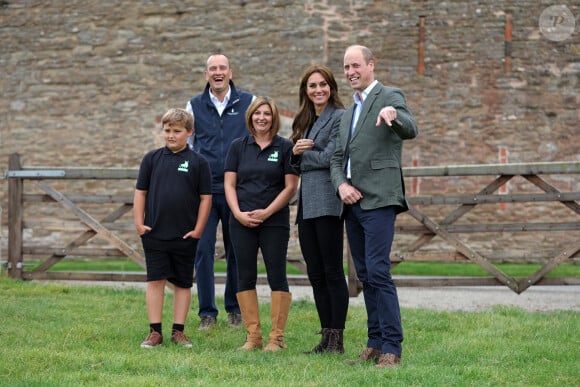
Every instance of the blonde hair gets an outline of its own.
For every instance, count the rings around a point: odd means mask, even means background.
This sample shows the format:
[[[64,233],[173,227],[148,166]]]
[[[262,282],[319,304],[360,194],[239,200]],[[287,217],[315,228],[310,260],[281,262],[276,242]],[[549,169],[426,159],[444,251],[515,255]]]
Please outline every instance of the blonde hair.
[[[164,114],[161,120],[162,126],[165,126],[166,124],[173,125],[180,125],[184,127],[188,131],[193,130],[193,126],[194,120],[192,114],[183,109],[177,108],[171,108]]]
[[[267,105],[271,108],[272,114],[272,124],[270,130],[272,137],[278,134],[280,127],[280,117],[278,109],[274,100],[268,97],[262,96],[257,96],[249,106],[246,112],[246,125],[250,133],[255,137],[256,131],[253,127],[252,117],[254,113],[259,107],[263,105]]]

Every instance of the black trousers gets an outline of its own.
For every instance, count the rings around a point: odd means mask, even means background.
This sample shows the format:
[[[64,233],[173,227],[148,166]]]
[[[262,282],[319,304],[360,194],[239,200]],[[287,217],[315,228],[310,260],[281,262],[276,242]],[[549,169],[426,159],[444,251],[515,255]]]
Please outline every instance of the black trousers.
[[[313,288],[314,299],[322,328],[344,329],[348,309],[349,295],[343,267],[343,222],[339,217],[331,216],[326,216],[310,219],[299,219],[298,225],[299,240],[303,256],[307,265],[307,271],[310,282]]]
[[[257,280],[257,261],[258,249],[261,250],[266,268],[268,282],[272,291],[289,291],[286,271],[287,253],[290,231],[289,226],[259,226],[255,228],[249,228],[242,225],[231,215],[229,224],[230,228],[230,234],[237,262],[238,282],[238,292],[255,289]]]

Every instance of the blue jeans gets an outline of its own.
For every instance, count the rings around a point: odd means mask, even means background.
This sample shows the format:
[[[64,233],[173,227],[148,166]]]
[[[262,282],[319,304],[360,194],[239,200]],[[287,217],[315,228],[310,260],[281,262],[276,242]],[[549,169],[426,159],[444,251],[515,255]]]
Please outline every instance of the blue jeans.
[[[210,316],[217,317],[218,310],[215,304],[215,290],[214,267],[216,237],[218,222],[221,222],[227,269],[224,299],[225,307],[226,312],[240,313],[239,307],[236,296],[238,286],[237,281],[237,273],[236,260],[232,246],[229,233],[229,227],[230,211],[225,198],[225,194],[212,194],[212,207],[208,221],[198,245],[195,262],[195,268],[198,300],[199,304],[199,316]]]
[[[402,351],[403,333],[397,292],[390,273],[390,253],[393,240],[397,206],[391,206],[370,210],[363,210],[359,204],[346,206],[345,223],[349,243],[358,278],[363,283],[363,294],[367,313],[368,335],[367,347],[378,349],[383,353],[392,353],[400,356]]]

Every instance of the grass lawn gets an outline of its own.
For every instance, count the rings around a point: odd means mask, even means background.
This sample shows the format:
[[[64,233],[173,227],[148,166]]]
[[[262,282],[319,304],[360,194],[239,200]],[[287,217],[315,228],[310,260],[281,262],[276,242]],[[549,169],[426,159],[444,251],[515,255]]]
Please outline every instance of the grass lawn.
[[[131,386],[364,386],[385,385],[408,386],[565,386],[580,385],[580,313],[569,311],[553,313],[532,313],[512,308],[499,307],[487,312],[451,312],[403,309],[402,314],[405,335],[403,363],[399,368],[378,370],[367,364],[352,366],[341,364],[343,358],[356,356],[365,343],[366,315],[363,307],[350,307],[345,334],[346,355],[307,355],[302,353],[317,344],[318,320],[314,305],[306,300],[293,303],[287,328],[286,341],[289,348],[279,353],[239,352],[235,349],[244,343],[244,329],[230,329],[220,314],[217,329],[207,332],[197,331],[196,304],[192,305],[186,332],[195,345],[189,349],[177,347],[168,342],[159,348],[143,349],[139,347],[148,330],[143,290],[124,288],[92,287],[13,280],[0,276],[0,315],[2,319],[0,354],[0,386],[95,386],[108,385]],[[166,333],[171,325],[172,294],[167,292],[163,324]],[[262,329],[265,337],[269,328],[269,304],[261,305]],[[217,299],[218,305],[223,308],[223,300]]]

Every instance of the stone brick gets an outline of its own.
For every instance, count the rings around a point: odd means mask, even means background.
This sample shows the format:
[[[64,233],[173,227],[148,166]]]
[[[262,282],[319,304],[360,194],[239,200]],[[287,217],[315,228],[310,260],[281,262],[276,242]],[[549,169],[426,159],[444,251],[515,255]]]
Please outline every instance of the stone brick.
[[[335,72],[344,103],[351,104],[352,94],[342,75],[342,60],[345,47],[355,43],[368,45],[377,56],[376,77],[384,83],[402,87],[420,128],[420,136],[407,146],[421,150],[417,165],[496,163],[498,146],[509,148],[510,162],[569,161],[580,160],[579,115],[580,34],[576,33],[562,42],[550,41],[540,34],[538,17],[549,4],[532,0],[466,1],[403,0],[386,2],[374,0],[340,0],[328,1],[292,0],[188,1],[101,1],[49,2],[6,0],[0,4],[0,65],[3,71],[0,80],[0,165],[6,170],[9,153],[20,152],[26,166],[137,167],[146,150],[159,146],[158,119],[169,107],[184,107],[189,98],[203,90],[205,59],[217,49],[230,56],[237,86],[257,94],[273,96],[288,117],[298,106],[298,81],[305,67],[312,63],[325,63]],[[434,185],[427,179],[421,183],[421,191],[466,192],[480,188],[466,179],[453,179]],[[504,71],[504,25],[507,12],[512,15],[513,23],[511,72]],[[420,15],[425,17],[425,73],[417,75],[418,24]],[[563,176],[554,184],[578,187],[578,176]],[[580,7],[575,1],[566,5],[578,19]],[[1,184],[0,203],[6,209],[6,184]],[[411,151],[404,151],[404,165],[411,166]],[[282,134],[288,136],[291,118],[286,118]]]

